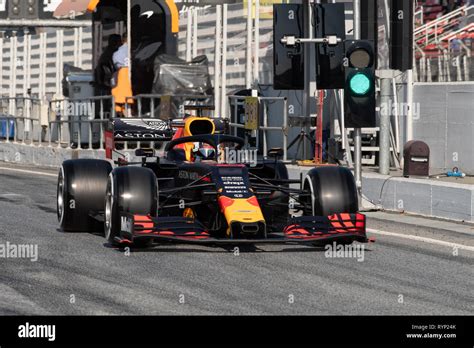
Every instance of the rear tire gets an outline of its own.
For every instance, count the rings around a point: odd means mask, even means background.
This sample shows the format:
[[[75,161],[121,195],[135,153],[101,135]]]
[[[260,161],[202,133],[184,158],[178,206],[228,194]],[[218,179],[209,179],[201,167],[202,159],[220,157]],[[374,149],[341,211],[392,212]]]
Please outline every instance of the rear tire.
[[[114,239],[120,235],[120,213],[124,213],[146,215],[157,216],[157,198],[158,190],[156,177],[153,171],[147,168],[139,167],[120,167],[113,170],[109,176],[105,197],[104,227],[105,233],[105,237],[110,244],[117,246],[118,242]],[[150,245],[150,240],[142,241],[138,240],[132,245],[138,247],[144,247]]]
[[[358,212],[358,195],[355,182],[354,177],[349,169],[343,167],[333,166],[315,168],[309,171],[304,180],[304,191],[311,194],[306,200],[307,205],[311,207],[310,211],[306,208],[305,215],[320,216],[326,216],[338,213],[354,213]]]
[[[99,231],[102,226],[95,220],[88,215],[92,212],[97,212],[102,211],[108,175],[112,171],[112,167],[110,163],[103,160],[87,159],[65,160],[60,169],[58,177],[57,194],[57,214],[60,227],[63,231],[70,232],[92,232]]]

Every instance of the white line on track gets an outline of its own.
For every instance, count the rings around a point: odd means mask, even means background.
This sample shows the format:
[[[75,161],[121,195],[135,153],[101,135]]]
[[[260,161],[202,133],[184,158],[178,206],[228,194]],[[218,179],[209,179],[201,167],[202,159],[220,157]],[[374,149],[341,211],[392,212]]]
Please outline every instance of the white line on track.
[[[53,177],[57,178],[57,174],[47,173],[43,172],[33,171],[21,169],[5,167],[1,167],[0,165],[0,170],[12,171],[17,172],[30,174],[47,176],[49,177]]]
[[[460,244],[439,240],[435,239],[412,235],[403,234],[372,229],[367,229],[367,232],[370,233],[375,234],[395,237],[413,240],[434,244],[445,246],[453,248],[455,247],[462,250],[474,251],[474,246],[471,246]]]

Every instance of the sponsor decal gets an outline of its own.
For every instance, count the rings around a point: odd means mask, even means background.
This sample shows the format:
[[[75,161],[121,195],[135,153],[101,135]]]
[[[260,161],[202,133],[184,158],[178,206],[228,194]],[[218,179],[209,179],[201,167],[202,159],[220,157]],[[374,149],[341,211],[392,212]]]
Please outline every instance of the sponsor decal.
[[[239,176],[222,176],[221,179],[223,184],[224,192],[231,195],[232,197],[237,198],[241,198],[245,196],[243,195],[248,195],[249,193],[248,189],[243,177]]]
[[[155,130],[160,131],[169,130],[169,128],[168,123],[165,122],[161,120],[151,119],[153,120],[139,119],[131,119],[129,120],[123,119],[120,121],[127,125],[132,126],[143,128],[151,130]]]
[[[197,172],[179,171],[178,174],[178,178],[188,180],[197,180],[200,176]]]
[[[116,137],[114,138],[124,138],[122,139],[131,138],[139,138],[143,139],[150,138],[159,139],[166,138],[166,136],[162,134],[149,133],[131,132],[126,132],[116,131],[114,136]]]

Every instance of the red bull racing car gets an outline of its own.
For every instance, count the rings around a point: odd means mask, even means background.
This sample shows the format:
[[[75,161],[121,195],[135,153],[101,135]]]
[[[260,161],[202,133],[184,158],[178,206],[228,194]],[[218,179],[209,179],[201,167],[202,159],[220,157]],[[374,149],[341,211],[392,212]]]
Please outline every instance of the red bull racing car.
[[[243,139],[218,132],[214,120],[202,117],[188,117],[178,129],[171,130],[162,120],[115,120],[107,142],[109,156],[114,141],[126,139],[128,132],[134,140],[147,141],[167,140],[163,155],[157,156],[154,149],[137,149],[136,153],[142,160],[134,163],[120,158],[113,167],[111,160],[82,159],[68,160],[63,163],[58,176],[57,210],[60,226],[65,231],[88,231],[103,230],[108,242],[116,246],[146,246],[152,243],[171,242],[194,243],[215,245],[224,244],[299,243],[322,246],[333,243],[367,242],[365,216],[358,211],[358,197],[353,175],[348,169],[336,166],[313,168],[305,176],[295,180],[289,179],[287,167],[279,158],[282,154],[282,149],[270,149],[267,159],[258,159],[252,163],[222,163],[222,151],[241,151],[245,145]],[[122,127],[135,127],[129,132]]]

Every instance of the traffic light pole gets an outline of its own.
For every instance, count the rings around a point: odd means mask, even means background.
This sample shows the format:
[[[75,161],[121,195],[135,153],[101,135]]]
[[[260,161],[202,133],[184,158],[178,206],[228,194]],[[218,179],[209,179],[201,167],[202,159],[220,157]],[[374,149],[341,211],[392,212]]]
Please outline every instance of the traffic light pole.
[[[390,128],[391,108],[392,90],[391,79],[383,76],[380,80],[381,92],[380,124],[380,133],[379,156],[379,173],[384,175],[388,175],[390,170]]]
[[[355,128],[353,140],[354,140],[354,175],[358,192],[359,201],[359,205],[361,204],[362,186],[362,149],[361,132],[361,128]],[[354,40],[360,40],[361,36],[361,25],[360,0],[354,0],[353,4],[354,10],[353,8],[354,17],[353,24]]]
[[[303,100],[303,115],[309,120],[312,114],[312,102],[316,93],[317,88],[316,81],[316,76],[313,70],[313,64],[306,64],[305,69]],[[303,10],[305,27],[304,33],[306,38],[310,40],[314,38],[314,31],[312,19],[313,15],[312,0],[303,0]],[[316,50],[310,45],[306,45],[304,52],[304,62],[311,62]],[[303,138],[303,153],[304,159],[307,159],[307,154],[310,147],[305,138]],[[305,122],[305,126],[304,129],[306,134],[310,135],[310,124]]]

